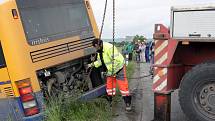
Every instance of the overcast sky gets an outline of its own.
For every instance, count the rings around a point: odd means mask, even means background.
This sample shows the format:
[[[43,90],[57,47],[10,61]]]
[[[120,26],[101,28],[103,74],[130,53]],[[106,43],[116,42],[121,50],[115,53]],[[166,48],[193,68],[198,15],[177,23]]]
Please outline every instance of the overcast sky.
[[[148,38],[152,38],[152,36],[154,29],[154,24],[158,23],[162,23],[168,26],[169,26],[170,22],[170,10],[171,6],[199,4],[206,4],[215,3],[215,0],[116,0],[116,36],[119,37],[132,36],[138,34],[146,36]],[[92,8],[93,6],[94,15],[96,19],[98,27],[99,27],[100,29],[103,12],[105,1],[106,0],[90,0],[91,2]],[[108,0],[108,8],[107,15],[104,28],[103,37],[104,38],[112,38],[112,0]]]

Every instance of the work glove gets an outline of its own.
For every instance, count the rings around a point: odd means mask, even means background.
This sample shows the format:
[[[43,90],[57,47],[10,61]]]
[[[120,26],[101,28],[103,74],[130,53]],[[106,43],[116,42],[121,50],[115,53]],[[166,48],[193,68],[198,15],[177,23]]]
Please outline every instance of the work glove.
[[[106,79],[107,75],[107,72],[101,72],[101,74],[102,78],[101,76],[102,79]]]
[[[91,55],[90,59],[92,62],[96,61],[96,55]]]
[[[92,68],[92,64],[88,64],[84,66],[86,67],[85,68],[87,71],[91,69]]]

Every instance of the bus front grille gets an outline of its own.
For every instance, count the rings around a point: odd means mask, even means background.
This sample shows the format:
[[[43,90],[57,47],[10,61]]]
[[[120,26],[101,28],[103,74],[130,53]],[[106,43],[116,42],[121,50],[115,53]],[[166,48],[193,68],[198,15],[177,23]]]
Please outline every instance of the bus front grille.
[[[33,63],[41,61],[52,58],[62,55],[66,54],[80,50],[90,47],[91,47],[91,43],[94,38],[95,37],[91,37],[89,38],[88,38],[80,40],[75,41],[62,44],[46,48],[38,50],[31,52],[30,53],[31,58]]]

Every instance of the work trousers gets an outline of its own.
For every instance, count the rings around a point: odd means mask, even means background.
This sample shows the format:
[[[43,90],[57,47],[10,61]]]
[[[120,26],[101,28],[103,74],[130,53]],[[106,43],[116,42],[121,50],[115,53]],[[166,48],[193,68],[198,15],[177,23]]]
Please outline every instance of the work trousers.
[[[133,54],[131,53],[129,53],[129,59],[131,62]]]
[[[107,78],[106,87],[107,95],[110,96],[114,96],[116,93],[116,83],[117,83],[122,96],[128,96],[130,95],[128,85],[128,81],[126,75],[126,68],[125,66],[115,75],[117,76],[108,76]]]
[[[149,53],[149,49],[146,48],[145,53],[145,57],[146,63],[149,63],[150,61]]]
[[[142,61],[140,60],[141,58],[140,57],[140,53],[136,53],[136,61],[138,62]]]

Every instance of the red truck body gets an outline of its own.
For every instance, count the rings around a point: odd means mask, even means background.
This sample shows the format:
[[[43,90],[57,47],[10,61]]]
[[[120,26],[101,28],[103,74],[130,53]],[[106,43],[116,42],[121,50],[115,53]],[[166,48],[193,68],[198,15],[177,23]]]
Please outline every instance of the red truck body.
[[[202,37],[201,31],[205,33],[199,26],[202,24],[197,25],[197,29],[194,33],[196,34],[189,34],[189,38],[178,38],[173,35],[173,31],[172,26],[174,26],[174,12],[179,12],[172,10],[172,24],[170,29],[161,24],[156,24],[154,34],[153,36],[155,44],[154,65],[154,74],[152,90],[154,91],[154,121],[170,121],[171,103],[171,94],[174,90],[179,89],[179,99],[182,109],[189,119],[193,121],[208,121],[215,120],[215,93],[214,89],[215,81],[215,73],[213,65],[215,64],[215,39],[209,32],[208,37]],[[187,14],[186,12],[198,11],[203,16],[205,11],[209,16],[209,12],[214,12],[215,7],[209,6],[211,7],[204,7],[204,9],[200,8],[196,9],[187,9],[183,8],[182,14]],[[194,80],[193,77],[201,76],[201,73],[197,71],[206,70],[208,67],[208,72],[203,71],[203,74],[206,78],[208,73],[209,78],[210,77],[209,81],[205,81],[202,75],[202,81],[195,81],[195,83],[189,83],[190,80]],[[188,17],[184,23],[191,21],[192,17]],[[214,73],[214,78],[210,75],[210,73]],[[185,89],[191,88],[188,93]],[[189,101],[194,103],[189,106]],[[186,97],[190,92],[190,98]],[[212,21],[209,18],[208,21]]]

